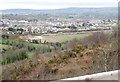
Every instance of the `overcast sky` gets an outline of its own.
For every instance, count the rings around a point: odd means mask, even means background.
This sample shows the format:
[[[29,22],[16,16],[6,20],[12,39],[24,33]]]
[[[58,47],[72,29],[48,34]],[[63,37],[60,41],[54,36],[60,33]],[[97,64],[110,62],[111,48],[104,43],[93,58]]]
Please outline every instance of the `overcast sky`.
[[[76,7],[117,7],[118,5],[118,1],[120,0],[0,0],[0,10],[7,9],[15,9],[19,8],[26,9],[57,9],[61,8]]]

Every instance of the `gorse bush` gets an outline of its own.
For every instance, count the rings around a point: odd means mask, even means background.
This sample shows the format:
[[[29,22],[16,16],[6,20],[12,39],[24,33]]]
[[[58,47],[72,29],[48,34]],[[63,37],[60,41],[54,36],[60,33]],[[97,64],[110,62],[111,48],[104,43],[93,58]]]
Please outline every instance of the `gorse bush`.
[[[57,57],[55,57],[49,60],[48,63],[61,63],[65,61],[65,60],[69,58],[74,58],[78,56],[73,52],[69,51],[65,51],[64,54]]]
[[[81,51],[86,50],[84,49],[88,47],[81,44],[79,44],[79,45],[75,47],[72,51],[78,53]]]
[[[63,59],[65,58],[59,57],[51,59],[47,62],[50,63],[52,64],[53,63],[61,63],[65,60]]]
[[[84,50],[88,47],[87,46],[80,44],[79,45],[73,48],[72,51],[63,51],[65,52],[61,55],[53,58],[48,61],[48,63],[61,63],[65,61],[65,60],[69,58],[73,58],[77,57],[77,53],[79,53],[79,52]]]

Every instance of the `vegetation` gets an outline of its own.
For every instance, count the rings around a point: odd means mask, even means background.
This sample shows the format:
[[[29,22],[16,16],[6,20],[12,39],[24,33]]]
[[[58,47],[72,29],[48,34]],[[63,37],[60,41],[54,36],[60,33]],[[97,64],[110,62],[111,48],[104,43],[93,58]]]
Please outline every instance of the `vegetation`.
[[[115,70],[113,69],[118,69],[118,60],[116,60],[118,57],[118,52],[117,54],[118,48],[118,47],[114,45],[117,45],[117,41],[116,32],[114,34],[114,32],[110,35],[106,33],[100,32],[96,32],[98,33],[93,33],[93,34],[86,37],[81,40],[77,39],[73,39],[73,40],[60,43],[61,42],[57,42],[51,43],[53,42],[47,42],[43,44],[37,43],[28,43],[22,42],[16,43],[18,42],[12,42],[12,41],[8,39],[3,41],[4,45],[9,45],[14,47],[4,52],[2,60],[2,64],[6,64],[8,65],[3,65],[3,74],[2,78],[5,79],[28,80],[32,79],[41,80],[53,80],[70,77],[78,76],[88,74],[96,73],[106,71]],[[47,55],[49,51],[52,55]],[[11,77],[6,77],[6,75],[8,75]],[[13,51],[13,49],[14,48],[17,50]],[[34,56],[31,55],[34,54]],[[18,61],[20,62],[15,62]],[[18,45],[19,43],[19,47]]]
[[[13,54],[8,54],[2,57],[1,65],[2,63],[3,65],[6,64],[12,63],[16,61],[22,60],[28,58],[28,56],[25,49],[21,49],[19,50],[18,50],[12,53]]]
[[[12,28],[8,28],[8,31],[10,31],[14,32],[16,30]]]
[[[83,38],[92,34],[91,32],[87,32],[85,33],[78,33],[64,34],[56,34],[58,35],[52,34],[45,34],[42,36],[47,42],[51,42],[55,43],[56,42],[61,42],[59,43],[69,41],[76,38],[79,39],[83,39]]]
[[[4,65],[5,64],[13,63],[17,61],[26,59],[27,58],[31,58],[32,56],[33,55],[38,52],[43,53],[47,52],[51,53],[52,49],[52,47],[47,45],[48,44],[42,44],[28,43],[21,41],[14,40],[8,39],[4,39],[3,38],[2,43],[1,45],[0,43],[1,47],[3,57],[2,55],[2,61],[0,62]]]

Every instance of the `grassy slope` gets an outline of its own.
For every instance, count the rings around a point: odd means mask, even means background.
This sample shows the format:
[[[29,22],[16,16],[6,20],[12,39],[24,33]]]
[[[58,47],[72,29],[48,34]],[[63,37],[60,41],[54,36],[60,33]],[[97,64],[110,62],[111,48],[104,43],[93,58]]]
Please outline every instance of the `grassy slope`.
[[[112,49],[115,49],[109,46],[110,44],[108,41],[107,44],[102,44],[98,47],[90,48],[91,49],[86,49],[82,52],[77,54],[78,56],[74,58],[69,58],[65,61],[64,61],[61,63],[59,63],[47,64],[48,58],[44,56],[43,58],[42,55],[39,55],[35,57],[37,58],[33,57],[30,61],[28,60],[24,60],[19,62],[19,65],[24,65],[19,68],[22,71],[18,72],[15,72],[19,69],[14,69],[13,67],[14,71],[12,73],[16,73],[15,79],[35,79],[46,80],[51,79],[49,80],[65,78],[70,77],[83,75],[87,74],[96,73],[104,71],[104,55],[101,51],[102,48],[102,50],[111,48],[110,52],[111,54],[109,62],[108,62],[110,66],[109,69],[111,70],[116,69],[116,56],[117,58],[115,51],[117,51]],[[48,71],[55,70],[58,69],[58,71],[54,73],[51,73]],[[114,42],[116,41],[112,40],[111,45],[114,46]],[[9,68],[12,69],[13,65],[13,64],[7,66],[11,67]],[[40,47],[38,45],[34,44],[36,47]],[[32,60],[32,65],[30,65],[30,63]],[[5,70],[9,72],[11,70]],[[31,53],[28,54],[31,56]],[[15,63],[16,65],[17,67],[17,63]],[[12,74],[11,73],[11,76],[12,78]],[[41,44],[40,44],[40,45],[44,46]],[[58,53],[54,54],[57,55],[57,54]],[[83,54],[83,56],[80,55]],[[6,66],[5,68],[7,68]],[[4,72],[3,74],[5,74]],[[49,66],[46,66],[47,65]],[[45,74],[46,73],[48,74]]]

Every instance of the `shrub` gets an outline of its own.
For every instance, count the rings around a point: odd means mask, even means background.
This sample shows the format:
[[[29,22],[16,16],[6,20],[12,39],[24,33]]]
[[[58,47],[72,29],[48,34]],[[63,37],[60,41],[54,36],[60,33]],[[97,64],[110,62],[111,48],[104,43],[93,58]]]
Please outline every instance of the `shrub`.
[[[28,51],[32,51],[36,49],[35,48],[34,46],[28,46]]]
[[[71,58],[75,58],[77,55],[74,53],[70,51],[65,51],[64,54],[57,57],[53,58],[48,61],[48,63],[61,63],[65,61],[66,59]]]
[[[69,58],[73,57],[72,58],[76,57],[76,54],[72,51],[65,51],[65,55],[64,53],[63,57]]]
[[[53,58],[48,61],[48,63],[62,63],[65,59],[64,60],[63,56],[58,56],[60,57]]]
[[[107,42],[108,40],[108,35],[103,32],[96,32],[91,35],[85,38],[84,39],[82,43],[86,45],[91,46],[98,44],[101,42]]]
[[[21,60],[28,58],[28,56],[26,52],[26,50],[22,49],[17,52],[14,52],[13,55],[3,56],[1,63],[1,64],[5,65],[4,64],[14,63],[13,62]]]
[[[75,51],[73,52],[79,53],[81,51],[85,50],[86,47],[87,49],[87,47],[81,44],[79,44],[79,45],[75,47],[72,51]]]
[[[63,61],[63,59],[59,58],[53,58],[55,59],[51,59],[47,62],[50,63],[52,64],[53,63],[62,63]]]

